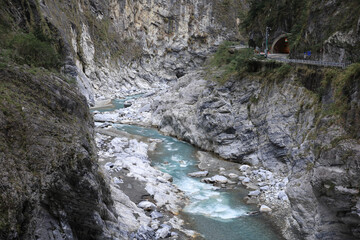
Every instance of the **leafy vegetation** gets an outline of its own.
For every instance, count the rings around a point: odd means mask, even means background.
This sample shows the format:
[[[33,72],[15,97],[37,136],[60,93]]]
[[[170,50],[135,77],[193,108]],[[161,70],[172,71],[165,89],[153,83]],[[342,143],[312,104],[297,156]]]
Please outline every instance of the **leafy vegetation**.
[[[291,70],[291,66],[287,64],[283,64],[278,62],[266,60],[261,55],[255,55],[253,49],[249,48],[237,49],[231,46],[235,44],[232,42],[225,42],[220,45],[216,53],[211,57],[206,66],[207,73],[208,77],[220,83],[224,83],[232,77],[236,76],[240,78],[243,76],[254,76],[252,75],[262,76],[268,80],[282,79],[288,75]]]
[[[360,85],[360,63],[356,63],[348,67],[345,71],[338,69],[329,68],[320,70],[315,79],[319,84],[315,84],[315,87],[311,90],[319,95],[320,99],[329,94],[333,97],[333,101],[326,105],[324,109],[324,114],[329,115],[333,115],[344,116],[350,109],[351,96],[356,90],[356,85]],[[308,70],[308,75],[310,76],[314,74],[314,69],[310,74]]]
[[[25,21],[26,23],[25,27],[20,27],[20,25],[15,23],[8,8],[5,7],[4,2],[1,2],[2,9],[0,11],[0,68],[4,68],[9,62],[14,62],[18,64],[26,64],[35,67],[41,67],[58,70],[60,68],[61,58],[60,49],[49,28],[40,15],[40,19],[37,23],[33,19],[34,12],[28,11],[30,18]]]
[[[354,63],[345,70],[330,68],[323,68],[304,66],[298,66],[293,73],[295,76],[296,81],[300,83],[309,90],[314,93],[320,104],[318,108],[318,114],[317,115],[319,119],[328,116],[332,118],[339,123],[341,123],[347,130],[349,136],[358,139],[360,138],[360,109],[357,103],[360,99],[355,93],[360,86],[360,63]]]
[[[254,57],[253,49],[241,49],[237,50],[230,47],[235,43],[226,41],[221,44],[216,52],[210,59],[207,65],[207,69],[210,76],[215,76],[216,81],[223,83],[227,81],[232,76],[240,73],[246,68],[246,64],[248,60]]]
[[[357,91],[360,86],[360,63],[357,63],[350,66],[343,72],[336,77],[332,83],[332,87],[334,90],[334,95],[335,101],[332,105],[332,109],[336,111],[343,119],[347,128],[348,128],[350,134],[356,138],[360,138],[360,108],[358,104],[352,102],[352,95]],[[358,102],[360,99],[357,99]]]
[[[50,42],[46,41],[42,41],[32,33],[23,33],[15,33],[8,45],[9,49],[13,50],[12,59],[16,62],[20,64],[26,64],[32,66],[39,67],[43,67],[49,69],[55,69],[59,68],[60,62],[60,57]]]

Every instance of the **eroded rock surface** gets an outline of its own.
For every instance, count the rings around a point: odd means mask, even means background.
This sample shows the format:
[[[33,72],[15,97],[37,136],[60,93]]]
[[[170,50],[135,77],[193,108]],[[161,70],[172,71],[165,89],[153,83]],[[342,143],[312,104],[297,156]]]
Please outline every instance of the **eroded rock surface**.
[[[67,57],[63,71],[76,78],[81,91],[87,98],[90,104],[94,104],[94,100],[104,97],[122,96],[134,93],[139,89],[147,89],[171,82],[186,74],[189,69],[200,66],[205,59],[208,53],[212,51],[211,47],[226,39],[239,39],[237,16],[239,12],[244,6],[243,1],[231,1],[231,4],[223,4],[222,0],[208,1],[201,1],[197,0],[189,1],[182,0],[173,2],[156,0],[152,1],[96,1],[92,0],[64,2],[41,0],[40,9],[45,19],[60,31]]]

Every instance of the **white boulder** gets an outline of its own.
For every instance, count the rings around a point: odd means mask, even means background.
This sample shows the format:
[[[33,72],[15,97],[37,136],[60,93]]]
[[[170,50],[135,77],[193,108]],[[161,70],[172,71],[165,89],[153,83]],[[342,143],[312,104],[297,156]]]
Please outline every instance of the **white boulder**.
[[[188,176],[193,177],[199,178],[202,177],[206,177],[208,175],[208,171],[199,171],[197,172],[189,173]]]
[[[147,201],[143,201],[139,203],[138,206],[138,207],[143,209],[147,211],[154,211],[156,209],[156,205],[154,203]]]
[[[239,168],[239,170],[244,172],[245,171],[249,169],[251,167],[248,165],[241,165]]]
[[[261,205],[260,210],[260,212],[265,213],[269,213],[273,210],[271,208],[265,205]]]

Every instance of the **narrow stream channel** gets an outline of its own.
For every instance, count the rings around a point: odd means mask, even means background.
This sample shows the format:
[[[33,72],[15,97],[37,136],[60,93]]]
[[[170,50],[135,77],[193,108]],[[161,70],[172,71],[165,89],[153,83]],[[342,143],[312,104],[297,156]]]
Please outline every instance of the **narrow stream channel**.
[[[199,162],[196,156],[197,149],[188,143],[160,134],[156,129],[147,128],[131,125],[113,124],[116,128],[134,135],[139,135],[144,137],[163,140],[158,145],[154,152],[149,154],[152,161],[152,165],[160,170],[173,176],[173,183],[187,195],[190,200],[190,204],[183,209],[182,217],[188,222],[187,227],[198,232],[207,240],[274,240],[283,239],[261,215],[250,216],[246,214],[247,212],[257,210],[256,206],[246,205],[242,199],[246,196],[247,191],[241,187],[231,190],[221,189],[205,183],[200,182],[200,179],[188,177],[187,174],[191,172],[200,171],[197,166]],[[122,108],[125,100],[112,100],[115,107],[111,108],[101,109],[101,111],[111,111],[117,109]]]
[[[162,140],[155,151],[150,156],[153,165],[160,170],[173,176],[173,183],[180,189],[185,192],[190,199],[190,204],[183,209],[185,219],[189,221],[188,227],[202,234],[206,240],[273,240],[282,239],[272,228],[270,224],[265,221],[261,215],[253,216],[249,216],[245,213],[249,211],[257,210],[254,206],[246,205],[242,200],[248,192],[242,188],[231,190],[220,189],[209,184],[203,183],[199,179],[188,177],[187,173],[198,171],[197,165],[199,163],[195,155],[197,150],[192,145],[178,140],[172,137],[161,135],[157,130],[130,125],[115,125],[117,129],[133,134]]]

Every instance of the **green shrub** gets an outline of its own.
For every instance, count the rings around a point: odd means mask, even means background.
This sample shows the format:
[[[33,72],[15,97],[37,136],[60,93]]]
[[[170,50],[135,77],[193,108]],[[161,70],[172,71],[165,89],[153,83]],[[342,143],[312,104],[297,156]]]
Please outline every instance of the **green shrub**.
[[[232,44],[232,42],[226,41],[219,46],[215,54],[212,56],[211,61],[211,65],[215,66],[220,67],[224,65],[228,64],[233,60],[234,56],[234,55],[229,52],[229,48]]]
[[[292,68],[291,67],[291,66],[287,64],[283,64],[277,71],[280,76],[286,76],[290,73]]]
[[[269,79],[284,79],[291,71],[291,67],[290,65],[270,60],[265,60],[263,56],[255,55],[253,49],[249,48],[236,49],[231,47],[234,43],[230,42],[225,42],[220,45],[217,51],[210,59],[207,66],[207,71],[210,78],[219,82],[222,83],[226,82],[231,76],[240,75],[262,75]]]
[[[253,49],[246,48],[242,49],[236,49],[231,47],[235,43],[226,41],[221,44],[215,54],[209,59],[207,66],[208,73],[210,74],[210,78],[214,79],[219,82],[222,83],[226,82],[231,76],[238,74],[241,72],[246,71],[247,67],[248,61],[254,57]]]
[[[246,65],[246,61],[251,58],[254,57],[253,49],[246,48],[237,50],[233,49],[231,49],[232,42],[227,42],[227,41],[222,44],[219,47],[217,51],[212,57],[210,61],[210,65],[214,67],[222,67],[226,66],[227,71],[237,71],[243,69]]]
[[[21,64],[27,64],[31,66],[48,68],[49,69],[54,68],[58,68],[60,63],[60,59],[59,55],[55,50],[53,46],[48,42],[39,40],[34,34],[30,33],[17,33],[13,38],[10,43],[10,48],[14,49],[14,57],[13,55],[15,61]]]

